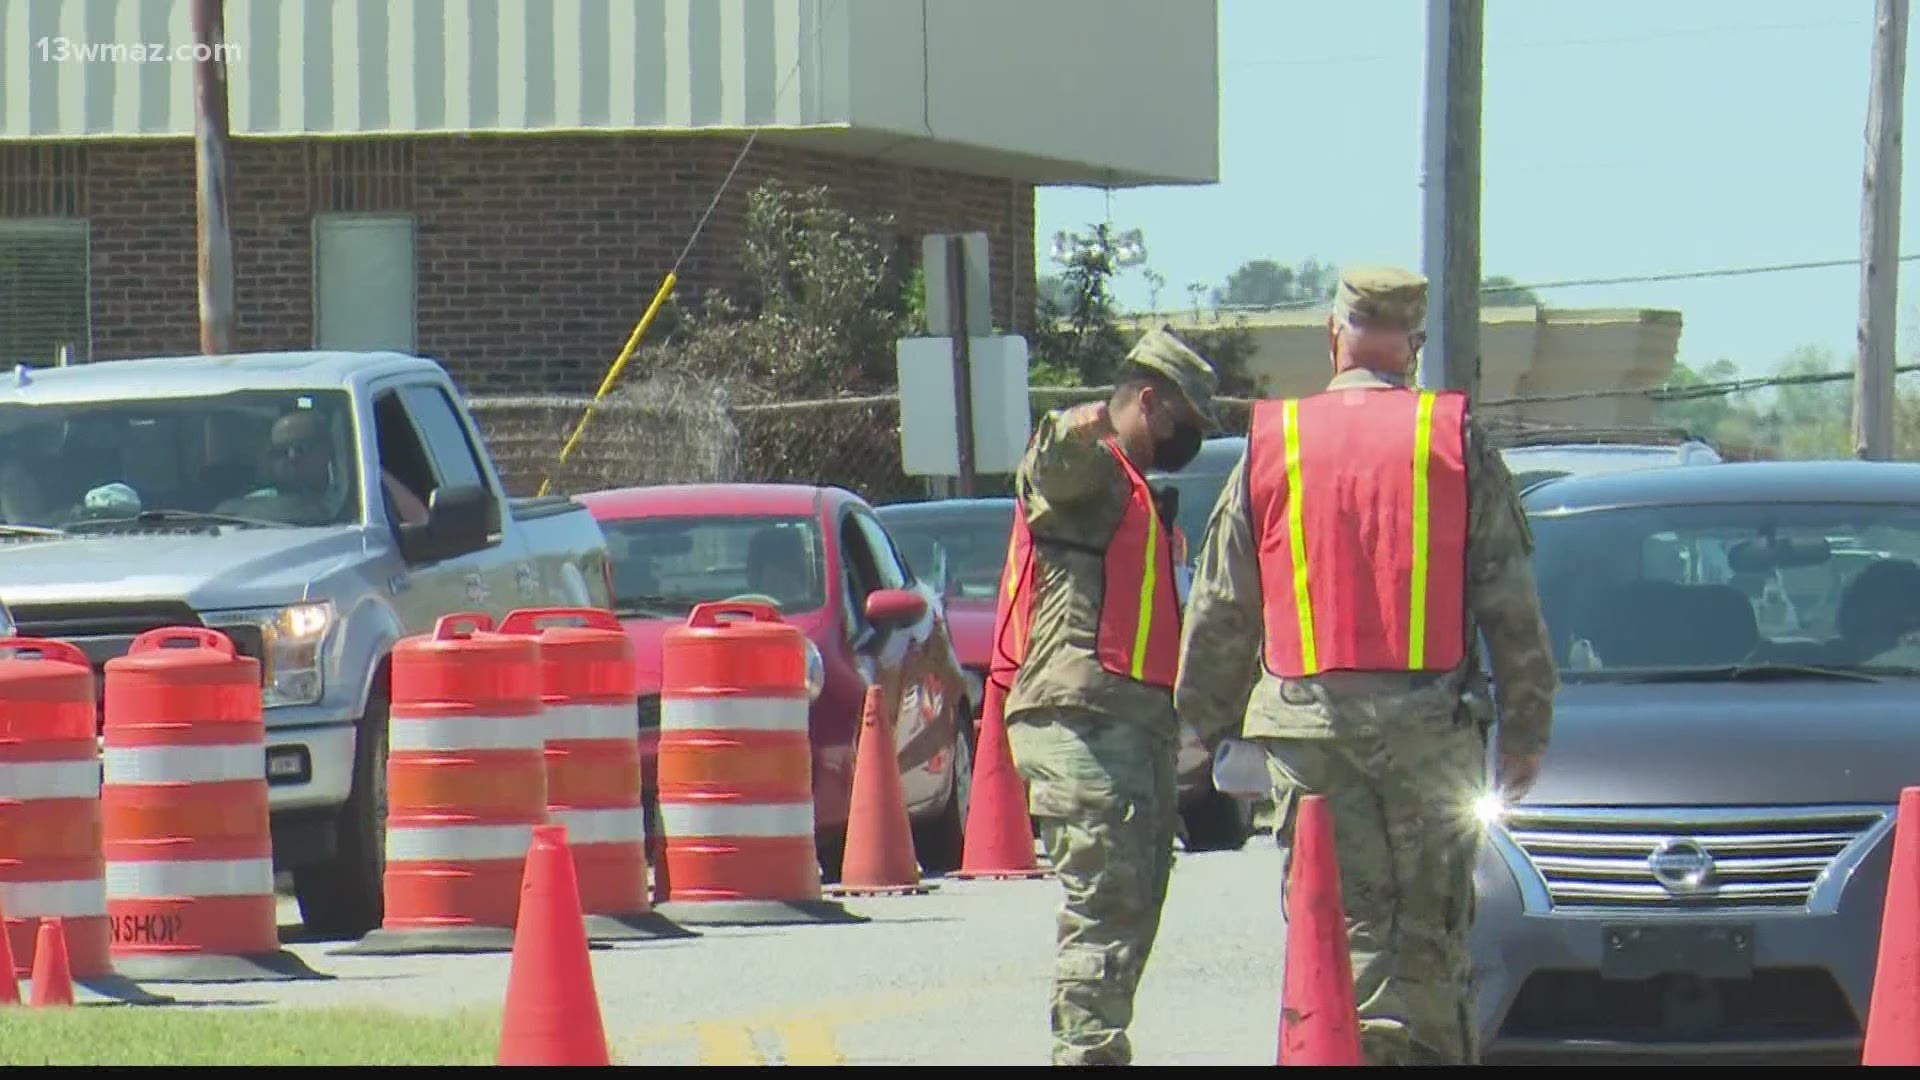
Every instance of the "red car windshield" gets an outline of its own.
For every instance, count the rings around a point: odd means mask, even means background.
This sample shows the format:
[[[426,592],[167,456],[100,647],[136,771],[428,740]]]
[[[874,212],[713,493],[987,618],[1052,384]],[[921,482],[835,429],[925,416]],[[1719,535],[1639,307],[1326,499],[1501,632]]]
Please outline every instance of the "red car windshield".
[[[679,617],[699,603],[744,598],[769,600],[787,615],[817,610],[825,604],[823,540],[815,522],[807,517],[670,517],[601,522],[614,568],[614,605],[617,614],[630,617]]]

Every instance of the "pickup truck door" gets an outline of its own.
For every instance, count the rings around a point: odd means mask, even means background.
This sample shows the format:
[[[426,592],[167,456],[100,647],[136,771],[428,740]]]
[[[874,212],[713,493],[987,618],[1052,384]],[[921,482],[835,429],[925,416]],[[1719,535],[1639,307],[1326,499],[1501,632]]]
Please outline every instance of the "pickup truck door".
[[[377,449],[377,469],[367,485],[370,498],[378,499],[398,545],[397,523],[422,520],[433,492],[441,487],[484,486],[500,504],[501,533],[488,547],[452,558],[406,565],[388,583],[395,607],[410,634],[428,630],[439,616],[460,611],[483,611],[497,618],[520,604],[515,569],[520,558],[503,497],[493,484],[446,388],[436,381],[402,380],[375,386],[373,404]]]

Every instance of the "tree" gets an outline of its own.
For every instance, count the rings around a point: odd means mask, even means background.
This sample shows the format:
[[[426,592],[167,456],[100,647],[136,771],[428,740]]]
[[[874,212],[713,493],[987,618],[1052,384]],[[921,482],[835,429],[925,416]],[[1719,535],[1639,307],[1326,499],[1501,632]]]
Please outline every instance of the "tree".
[[[676,312],[670,330],[650,352],[653,365],[664,370],[723,382],[741,400],[789,400],[883,391],[896,383],[895,342],[917,322],[918,274],[898,253],[892,217],[863,218],[837,207],[824,187],[796,191],[765,185],[748,196],[743,258],[744,278],[738,298],[711,291],[695,312]]]
[[[1036,385],[1071,386],[1101,386],[1113,383],[1137,335],[1121,330],[1109,283],[1117,269],[1111,257],[1112,235],[1109,225],[1093,225],[1095,241],[1075,254],[1060,279],[1067,294],[1065,304],[1041,293],[1038,325],[1032,337],[1030,382]],[[1189,327],[1178,329],[1177,334],[1212,363],[1219,378],[1219,393],[1229,396],[1246,396],[1257,388],[1244,369],[1254,350],[1251,333],[1242,325],[1204,329]],[[1157,289],[1166,280],[1148,269],[1146,273]]]
[[[1322,302],[1331,299],[1338,279],[1337,268],[1330,264],[1324,265],[1309,257],[1296,269],[1269,259],[1250,260],[1229,274],[1225,287],[1213,290],[1213,301],[1216,307],[1271,307]]]
[[[1532,290],[1520,287],[1511,276],[1494,276],[1483,279],[1480,300],[1483,307],[1517,306],[1542,306],[1540,299]]]
[[[1030,377],[1032,383],[1058,385],[1098,385],[1111,381],[1128,346],[1117,324],[1117,313],[1108,283],[1116,269],[1110,254],[1113,242],[1111,228],[1104,223],[1092,224],[1096,240],[1076,251],[1059,279],[1065,292],[1064,305],[1058,296],[1041,295],[1038,299],[1038,317],[1031,350],[1035,358]]]

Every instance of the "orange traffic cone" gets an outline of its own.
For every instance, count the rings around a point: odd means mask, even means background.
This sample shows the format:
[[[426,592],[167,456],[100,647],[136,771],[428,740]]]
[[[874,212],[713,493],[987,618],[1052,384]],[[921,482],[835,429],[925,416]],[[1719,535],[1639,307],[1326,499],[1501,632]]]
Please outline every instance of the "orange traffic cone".
[[[1866,1027],[1862,1065],[1920,1065],[1920,787],[1908,787],[1902,790]]]
[[[63,921],[59,916],[40,920],[30,991],[30,1007],[70,1006],[75,1004],[74,991]]]
[[[4,907],[0,905],[0,974],[5,977],[0,979],[0,1005],[21,1005],[18,984],[18,972],[5,917]]]
[[[884,694],[879,686],[869,686],[865,698],[861,735],[857,753],[840,883],[824,890],[834,895],[923,894],[931,890],[922,884],[901,782],[892,724],[888,720]]]
[[[497,1065],[610,1066],[610,1055],[592,970],[576,873],[563,824],[535,825],[524,870]]]
[[[1362,1065],[1347,931],[1331,820],[1323,796],[1310,795],[1302,799],[1293,839],[1278,1064],[1311,1066]]]
[[[1037,865],[1026,785],[1014,766],[1003,717],[1005,691],[990,679],[987,684],[975,760],[968,817],[965,828],[962,867],[953,876],[962,879],[989,878],[1018,879],[1045,878],[1052,872]]]

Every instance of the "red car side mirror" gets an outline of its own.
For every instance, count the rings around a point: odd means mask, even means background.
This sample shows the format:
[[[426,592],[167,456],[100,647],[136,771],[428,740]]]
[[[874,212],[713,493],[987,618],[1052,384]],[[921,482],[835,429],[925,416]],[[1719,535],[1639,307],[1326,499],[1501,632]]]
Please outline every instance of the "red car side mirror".
[[[889,628],[906,625],[919,621],[927,612],[927,601],[914,591],[894,589],[879,589],[869,594],[866,604],[866,614],[869,620],[877,626]]]

